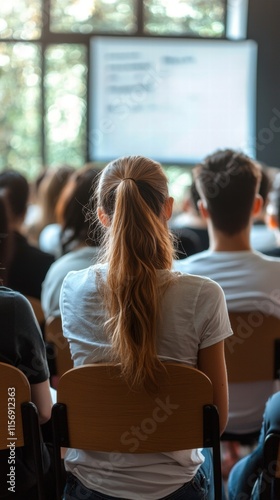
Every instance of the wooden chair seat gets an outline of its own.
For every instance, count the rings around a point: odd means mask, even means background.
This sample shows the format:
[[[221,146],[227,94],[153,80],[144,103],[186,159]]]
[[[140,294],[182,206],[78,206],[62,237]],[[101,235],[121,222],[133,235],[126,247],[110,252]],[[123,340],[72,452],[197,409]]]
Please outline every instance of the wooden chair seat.
[[[28,446],[33,457],[38,491],[38,500],[44,500],[43,472],[40,431],[38,416],[36,407],[31,401],[31,394],[29,382],[24,374],[20,370],[13,366],[0,362],[0,438],[0,450],[7,450],[7,445],[13,443],[15,448],[24,446]]]
[[[142,388],[132,390],[120,375],[120,367],[109,364],[86,365],[72,369],[64,374],[59,381],[57,393],[57,403],[53,408],[52,417],[55,446],[56,470],[58,481],[57,500],[61,492],[60,471],[60,446],[67,447],[108,452],[117,451],[121,453],[148,453],[165,452],[185,449],[213,447],[213,456],[215,483],[215,499],[221,499],[221,474],[219,424],[218,412],[213,403],[213,392],[212,383],[205,374],[193,368],[177,364],[167,363],[158,378],[160,390],[155,394],[149,394]],[[129,440],[129,429],[140,425],[148,437],[144,440]]]

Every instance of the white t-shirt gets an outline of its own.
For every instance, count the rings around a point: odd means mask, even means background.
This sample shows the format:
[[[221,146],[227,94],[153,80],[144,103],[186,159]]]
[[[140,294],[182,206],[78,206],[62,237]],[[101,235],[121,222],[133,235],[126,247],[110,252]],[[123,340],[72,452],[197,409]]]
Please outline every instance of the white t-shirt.
[[[61,286],[66,275],[71,271],[84,269],[97,261],[99,251],[99,247],[84,246],[68,253],[57,259],[50,267],[42,284],[41,300],[41,304],[44,312],[45,318],[60,316],[59,299]]]
[[[190,273],[202,276],[206,276],[217,282],[223,289],[226,298],[228,310],[233,311],[245,312],[257,310],[266,314],[270,314],[280,318],[280,259],[266,256],[256,251],[218,252],[207,250],[182,260],[174,262],[174,269],[186,273]],[[229,384],[229,418],[226,432],[243,434],[260,430],[265,404],[269,396],[280,389],[278,382],[267,382],[236,384]]]
[[[67,452],[65,460],[66,469],[74,474],[87,487],[105,494],[122,498],[151,500],[163,497],[177,490],[194,476],[203,460],[200,450],[186,450],[168,453],[148,454],[114,454],[83,451],[74,449]],[[196,367],[199,350],[217,343],[232,334],[230,326],[223,292],[217,284],[205,278],[176,274],[177,278],[165,292],[162,302],[162,316],[158,330],[158,353],[161,359],[181,362]],[[103,331],[105,312],[101,297],[97,287],[96,276],[101,274],[103,281],[106,276],[107,265],[97,265],[81,271],[69,273],[63,283],[60,300],[64,335],[69,340],[71,353],[75,366],[96,362],[105,362],[109,360],[110,345]],[[158,280],[166,279],[167,271],[158,271]]]

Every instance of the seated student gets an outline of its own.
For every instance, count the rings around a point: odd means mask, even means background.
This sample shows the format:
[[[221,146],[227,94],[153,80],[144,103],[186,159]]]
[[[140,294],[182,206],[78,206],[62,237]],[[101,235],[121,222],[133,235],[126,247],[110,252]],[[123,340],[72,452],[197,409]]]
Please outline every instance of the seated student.
[[[260,166],[243,154],[229,150],[223,150],[208,156],[194,171],[197,188],[201,196],[200,209],[207,222],[210,239],[210,249],[174,263],[174,269],[211,278],[221,285],[224,291],[229,311],[260,311],[267,315],[271,314],[280,318],[280,298],[279,294],[280,272],[280,259],[273,259],[253,250],[250,245],[250,230],[254,216],[261,210],[262,200],[258,193],[261,176]],[[265,403],[269,396],[278,390],[277,383],[261,381],[255,383],[229,384],[229,419],[226,431],[235,434],[246,434],[260,431]]]
[[[93,185],[97,177],[97,173],[94,169],[86,167],[75,172],[70,178],[61,194],[57,204],[57,218],[61,228],[60,240],[63,256],[56,260],[49,269],[42,286],[41,302],[46,319],[51,316],[60,316],[59,301],[60,291],[63,280],[69,271],[83,269],[94,263],[97,259],[99,248],[99,241],[96,223],[92,223],[87,216],[88,205],[92,192]]]
[[[177,257],[181,259],[207,249],[209,248],[209,239],[207,227],[205,220],[201,216],[197,204],[200,198],[194,182],[191,185],[188,189],[183,204],[183,212],[174,217],[170,222],[171,229],[178,239],[179,244],[178,246]]]
[[[29,192],[29,188],[27,180],[18,172],[11,170],[7,170],[0,173],[0,188],[6,198],[7,203],[10,229],[12,233],[12,254],[10,257],[9,268],[7,273],[6,282],[7,286],[24,294],[40,299],[41,293],[41,285],[50,266],[54,262],[54,257],[29,244],[26,238],[22,233],[22,228],[26,212]]]
[[[250,240],[252,248],[267,254],[267,250],[268,250],[276,246],[276,242],[275,233],[271,227],[266,224],[266,211],[269,199],[269,194],[272,186],[272,182],[269,174],[266,168],[261,165],[261,181],[259,191],[259,193],[263,200],[263,205],[261,210],[257,216],[254,219],[251,229]]]
[[[61,249],[59,239],[61,229],[56,217],[56,205],[62,191],[71,175],[75,171],[73,167],[67,165],[63,165],[55,168],[49,168],[45,176],[38,189],[38,195],[40,202],[41,214],[41,218],[37,224],[38,236],[38,244],[40,249],[53,255],[57,258],[61,256]]]
[[[6,260],[4,255],[9,249],[9,235],[6,209],[2,198],[0,198],[0,322],[1,326],[0,345],[0,361],[17,367],[26,375],[31,387],[31,398],[38,410],[40,424],[44,423],[50,419],[51,415],[52,402],[48,378],[49,374],[44,343],[43,339],[30,304],[24,296],[2,285],[2,278],[4,273],[3,264]],[[16,492],[8,494],[7,475],[9,471],[8,454],[6,450],[0,450],[0,499],[37,500],[37,495],[33,459],[29,456],[26,448],[16,448]],[[47,447],[42,443],[42,448],[44,464],[44,470],[46,477],[46,486],[47,500],[54,500],[54,483],[50,469],[50,456]]]
[[[38,247],[38,239],[41,229],[42,209],[41,205],[42,201],[41,197],[39,194],[41,184],[48,173],[48,169],[42,169],[34,180],[29,182],[29,196],[27,210],[24,221],[24,234],[27,238],[30,244]]]
[[[262,428],[257,448],[253,452],[242,459],[234,466],[230,473],[228,483],[228,488],[229,500],[258,500],[260,497],[260,490],[261,486],[260,482],[260,478],[263,471],[263,447],[266,436],[270,433],[280,433],[280,392],[277,392],[269,399],[266,405],[263,420]],[[272,482],[273,500],[279,500],[280,496],[279,480]],[[271,467],[275,469],[275,464],[271,464]]]
[[[69,273],[63,282],[60,300],[64,335],[69,341],[74,367],[87,363],[113,361],[121,364],[123,375],[131,386],[143,385],[149,388],[157,386],[157,370],[163,361],[171,359],[200,369],[211,379],[214,390],[214,401],[219,410],[221,433],[225,427],[227,420],[227,383],[224,356],[224,339],[232,334],[230,326],[223,293],[217,284],[206,278],[176,274],[171,271],[174,251],[167,223],[172,213],[173,199],[169,197],[166,177],[160,165],[149,159],[138,156],[121,158],[112,162],[103,171],[97,187],[97,213],[104,230],[103,262],[83,270]],[[169,453],[145,454],[122,454],[121,459],[114,464],[109,453],[68,449],[65,459],[66,469],[69,473],[64,494],[64,500],[77,499],[82,496],[89,500],[111,498],[152,500],[168,496],[170,500],[187,497],[195,500],[205,497],[213,499],[213,478],[211,470],[211,453],[207,450],[187,450]],[[109,472],[105,482],[100,483],[100,470]]]
[[[280,257],[280,175],[278,172],[274,179],[272,188],[269,197],[269,202],[267,206],[266,222],[271,231],[273,230],[275,238],[275,244],[270,247],[263,252],[267,255],[275,257]]]

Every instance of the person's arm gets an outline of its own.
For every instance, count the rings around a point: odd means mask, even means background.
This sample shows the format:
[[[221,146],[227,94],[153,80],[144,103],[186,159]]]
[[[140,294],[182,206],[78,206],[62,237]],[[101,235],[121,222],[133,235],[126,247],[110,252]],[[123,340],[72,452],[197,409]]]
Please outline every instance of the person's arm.
[[[221,341],[211,346],[201,349],[198,354],[198,369],[205,373],[211,381],[213,386],[214,400],[214,404],[218,407],[220,422],[220,434],[224,433],[228,418],[228,391],[227,374],[224,353],[224,341]]]
[[[39,421],[40,425],[48,421],[51,417],[52,401],[49,383],[49,379],[45,381],[37,384],[31,384],[31,398],[32,402],[36,405],[38,411],[39,417]]]

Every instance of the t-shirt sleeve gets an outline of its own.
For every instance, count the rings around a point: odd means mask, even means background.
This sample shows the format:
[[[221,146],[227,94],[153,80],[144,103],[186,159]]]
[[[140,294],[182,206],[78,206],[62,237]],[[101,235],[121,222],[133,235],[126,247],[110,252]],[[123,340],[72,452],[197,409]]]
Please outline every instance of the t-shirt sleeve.
[[[223,340],[233,334],[230,323],[225,298],[224,293],[220,286],[215,282],[209,279],[204,282],[201,288],[197,301],[195,315],[194,314],[195,322],[195,326],[200,342],[200,349],[208,347]],[[203,310],[203,314],[199,313]]]
[[[46,354],[46,350],[43,338],[32,308],[29,302],[24,296],[17,294],[15,298],[15,327],[14,331],[15,339],[15,345],[17,352],[16,366],[25,374],[30,384],[36,384],[46,381],[49,377],[49,372]]]

